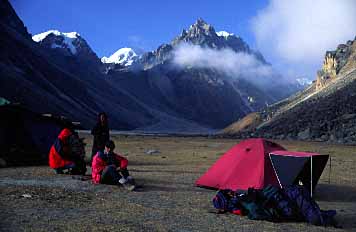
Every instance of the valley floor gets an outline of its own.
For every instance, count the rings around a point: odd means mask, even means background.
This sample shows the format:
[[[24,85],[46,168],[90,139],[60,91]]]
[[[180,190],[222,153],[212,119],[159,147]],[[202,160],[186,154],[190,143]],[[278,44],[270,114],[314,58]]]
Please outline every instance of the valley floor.
[[[301,223],[274,223],[262,221],[253,221],[246,218],[230,214],[216,214],[208,212],[214,210],[211,201],[215,194],[215,191],[194,187],[195,180],[209,168],[212,163],[238,141],[230,139],[214,139],[195,137],[165,137],[113,135],[117,149],[129,159],[129,170],[139,184],[143,186],[142,190],[135,192],[128,192],[118,187],[101,185],[93,185],[90,180],[78,180],[66,175],[55,175],[47,166],[39,166],[8,168],[0,168],[0,231],[7,231],[132,231],[321,231],[333,231],[341,229],[319,227]],[[352,146],[331,145],[323,143],[314,143],[281,141],[280,143],[287,148],[293,150],[318,152],[332,155],[332,168],[330,174],[329,163],[326,168],[316,189],[316,199],[322,209],[337,209],[337,219],[344,230],[356,231],[356,147]],[[92,138],[84,133],[87,144],[87,154],[90,154]],[[149,150],[155,150],[160,152],[146,154]]]

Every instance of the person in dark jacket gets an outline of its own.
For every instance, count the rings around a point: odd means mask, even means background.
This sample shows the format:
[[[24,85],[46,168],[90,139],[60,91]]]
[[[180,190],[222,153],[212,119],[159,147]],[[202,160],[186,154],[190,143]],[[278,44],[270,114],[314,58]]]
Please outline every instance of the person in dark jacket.
[[[91,133],[94,137],[93,142],[92,152],[91,161],[98,151],[104,151],[105,145],[107,141],[109,141],[110,136],[109,133],[108,119],[106,114],[103,112],[101,113],[99,113],[97,122],[95,126],[91,131]]]

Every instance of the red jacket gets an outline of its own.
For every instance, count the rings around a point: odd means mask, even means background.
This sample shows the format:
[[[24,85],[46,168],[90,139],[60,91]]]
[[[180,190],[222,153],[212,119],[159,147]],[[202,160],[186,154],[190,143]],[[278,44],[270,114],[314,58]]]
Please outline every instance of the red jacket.
[[[67,143],[67,139],[72,133],[69,129],[65,128],[60,133],[58,137],[52,146],[49,153],[49,166],[54,169],[64,167],[64,166],[73,164],[74,162],[70,160],[70,148]]]
[[[93,182],[97,184],[100,183],[101,175],[102,171],[104,170],[106,166],[111,165],[116,165],[114,166],[119,167],[122,169],[126,169],[128,164],[128,160],[124,157],[115,153],[109,154],[104,154],[103,152],[99,151],[94,157],[92,163],[92,178]]]

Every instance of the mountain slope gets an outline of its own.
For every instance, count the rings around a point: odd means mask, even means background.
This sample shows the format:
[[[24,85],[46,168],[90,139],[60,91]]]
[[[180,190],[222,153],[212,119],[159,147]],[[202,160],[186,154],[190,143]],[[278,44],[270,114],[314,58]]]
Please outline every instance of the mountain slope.
[[[303,91],[296,94],[268,108],[261,112],[263,122],[254,127],[246,131],[225,131],[225,133],[243,136],[260,136],[278,138],[289,138],[305,140],[315,140],[354,143],[356,142],[356,106],[354,103],[356,99],[356,37],[354,41],[349,41],[345,44],[339,45],[335,51],[328,51],[325,56],[324,63],[322,69],[318,72],[316,81]]]
[[[108,111],[112,118],[111,125],[114,128],[131,129],[156,122],[153,117],[142,104],[119,89],[111,87],[104,79],[98,67],[90,65],[87,61],[87,57],[75,56],[68,56],[60,49],[47,48],[45,45],[34,43],[21,21],[14,12],[8,1],[1,0],[0,43],[0,88],[1,96],[13,102],[19,102],[37,112],[59,114],[82,122],[83,126],[89,128],[95,123],[97,112]]]

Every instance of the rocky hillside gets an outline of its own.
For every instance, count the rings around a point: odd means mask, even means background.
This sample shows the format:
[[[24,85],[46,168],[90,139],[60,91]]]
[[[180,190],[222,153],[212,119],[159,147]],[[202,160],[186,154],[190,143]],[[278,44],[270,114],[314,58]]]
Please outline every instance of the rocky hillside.
[[[326,52],[322,68],[318,71],[316,81],[306,89],[288,98],[269,107],[258,113],[262,119],[259,123],[251,128],[231,131],[226,129],[222,134],[236,135],[244,137],[255,136],[261,136],[269,138],[310,140],[340,142],[341,143],[356,143],[356,107],[355,103],[356,99],[356,38],[354,40],[338,46],[336,50]]]

